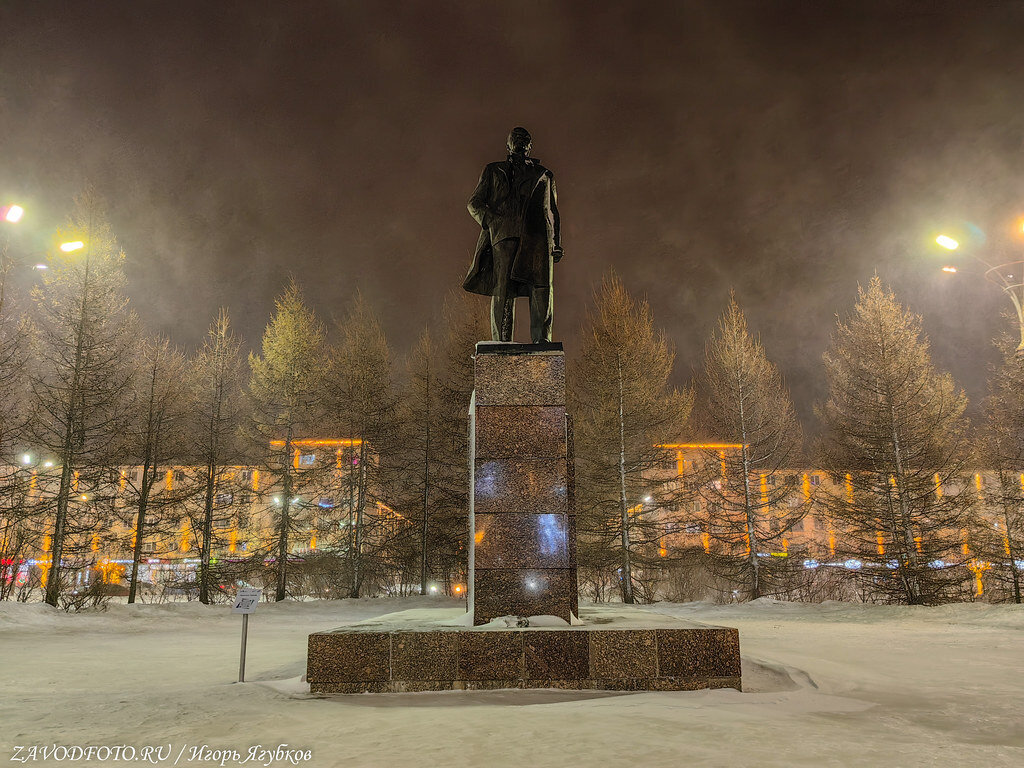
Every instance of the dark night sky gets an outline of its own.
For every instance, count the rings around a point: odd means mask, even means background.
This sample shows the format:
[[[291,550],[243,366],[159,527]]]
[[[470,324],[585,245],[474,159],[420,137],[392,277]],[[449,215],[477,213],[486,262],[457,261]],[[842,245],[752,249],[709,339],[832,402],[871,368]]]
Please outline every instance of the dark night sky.
[[[477,231],[464,206],[484,163],[502,158],[504,137],[518,123],[533,131],[535,152],[557,174],[566,258],[556,269],[556,337],[573,344],[595,279],[614,265],[632,292],[649,297],[657,319],[677,345],[680,383],[688,380],[731,287],[786,376],[805,420],[824,391],[820,359],[837,312],[848,312],[857,286],[877,271],[924,319],[937,358],[978,400],[1005,298],[972,274],[943,275],[931,240],[938,228],[970,222],[987,235],[986,253],[1020,248],[1008,229],[1024,210],[1024,5],[974,2],[640,2],[636,3],[240,2],[6,2],[0,8],[0,203],[18,200],[29,210],[11,244],[27,252],[42,246],[87,180],[109,199],[114,228],[128,255],[131,296],[147,323],[184,345],[194,346],[222,304],[251,344],[256,342],[288,274],[294,274],[324,317],[341,314],[357,287],[377,304],[396,350],[403,353],[464,275]]]

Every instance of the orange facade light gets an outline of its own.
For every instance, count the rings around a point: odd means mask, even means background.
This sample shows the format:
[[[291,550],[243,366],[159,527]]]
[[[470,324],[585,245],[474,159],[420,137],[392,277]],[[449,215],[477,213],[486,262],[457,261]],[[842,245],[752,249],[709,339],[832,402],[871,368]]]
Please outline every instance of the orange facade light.
[[[350,446],[359,446],[364,442],[360,439],[299,439],[290,441],[291,445],[299,448],[306,447],[327,447]],[[273,447],[284,447],[286,441],[282,440],[271,440],[269,444]]]
[[[745,446],[741,443],[719,443],[710,442],[706,443],[683,443],[665,444],[654,446],[658,448],[682,450],[740,450]]]

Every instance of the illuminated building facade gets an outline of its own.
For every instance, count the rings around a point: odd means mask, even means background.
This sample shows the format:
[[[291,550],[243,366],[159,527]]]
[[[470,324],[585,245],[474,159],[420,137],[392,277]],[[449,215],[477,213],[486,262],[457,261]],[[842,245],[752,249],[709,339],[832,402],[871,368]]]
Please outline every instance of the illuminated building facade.
[[[214,491],[211,557],[214,562],[264,558],[267,564],[273,564],[281,506],[288,503],[291,526],[289,554],[301,558],[320,551],[345,555],[353,545],[352,525],[361,506],[366,550],[392,538],[405,527],[405,519],[377,497],[373,484],[378,457],[361,448],[361,440],[293,440],[289,468],[291,499],[282,497],[282,472],[255,465],[222,466],[217,468]],[[73,475],[69,515],[75,521],[67,542],[64,567],[76,588],[100,579],[110,585],[125,584],[135,549],[135,526],[143,467],[126,466],[95,476],[79,471]],[[141,584],[186,584],[194,579],[200,555],[200,530],[205,510],[206,473],[203,467],[182,465],[161,467],[150,490],[139,570]],[[56,495],[61,469],[49,461],[38,465],[28,462],[2,471],[8,490],[8,504],[16,503],[20,521],[0,510],[0,577],[21,585],[34,582],[45,583],[50,566],[52,518],[46,513]],[[270,447],[284,450],[284,441],[273,441]]]

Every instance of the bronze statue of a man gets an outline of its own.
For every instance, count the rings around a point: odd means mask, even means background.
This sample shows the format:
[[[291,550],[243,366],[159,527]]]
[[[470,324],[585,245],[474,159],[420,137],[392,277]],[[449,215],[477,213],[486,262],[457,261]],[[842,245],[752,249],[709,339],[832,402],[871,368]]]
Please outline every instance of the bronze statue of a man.
[[[482,228],[475,251],[473,262],[463,286],[466,291],[491,296],[491,325],[493,341],[512,341],[514,322],[514,302],[517,297],[529,297],[532,343],[550,342],[553,310],[552,278],[553,264],[562,258],[555,185],[552,172],[530,156],[532,141],[530,134],[522,127],[515,127],[507,139],[508,160],[488,164],[483,171],[478,184],[468,204],[469,212]]]

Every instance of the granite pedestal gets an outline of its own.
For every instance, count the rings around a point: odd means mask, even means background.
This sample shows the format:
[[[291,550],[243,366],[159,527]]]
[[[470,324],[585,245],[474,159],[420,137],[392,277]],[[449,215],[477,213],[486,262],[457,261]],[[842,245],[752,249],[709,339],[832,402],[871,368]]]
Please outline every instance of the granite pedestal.
[[[570,622],[577,609],[574,500],[570,434],[566,406],[565,361],[561,343],[527,344],[480,342],[475,349],[475,388],[470,408],[471,484],[470,490],[469,609],[477,626],[503,615],[553,615]]]
[[[738,630],[689,623],[630,606],[578,607],[572,425],[566,411],[565,362],[561,344],[479,343],[475,355],[475,389],[470,406],[470,473],[468,613],[457,610],[438,622],[445,609],[404,612],[309,637],[307,679],[314,694],[502,688],[548,688],[624,690],[685,690],[714,687],[741,687]]]
[[[632,606],[584,606],[582,613],[583,626],[559,627],[450,626],[445,619],[431,621],[426,617],[438,614],[455,624],[464,616],[460,608],[407,611],[309,637],[307,680],[313,693],[403,692],[445,690],[511,688],[547,688],[593,690],[691,690],[707,688],[741,687],[738,630],[681,621]]]

